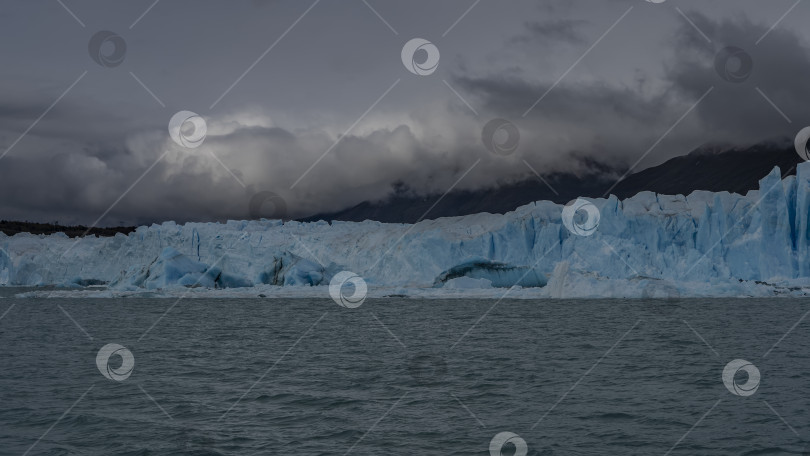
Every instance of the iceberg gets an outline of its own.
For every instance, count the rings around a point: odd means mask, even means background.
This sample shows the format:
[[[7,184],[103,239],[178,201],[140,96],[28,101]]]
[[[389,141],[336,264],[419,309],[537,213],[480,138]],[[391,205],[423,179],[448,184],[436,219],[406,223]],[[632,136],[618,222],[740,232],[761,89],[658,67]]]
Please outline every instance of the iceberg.
[[[172,222],[143,226],[128,235],[71,239],[64,235],[0,235],[0,286],[64,286],[60,293],[91,293],[84,286],[105,284],[104,296],[144,293],[171,296],[186,292],[196,296],[330,296],[326,290],[332,277],[344,270],[356,273],[369,284],[369,296],[500,297],[508,291],[515,298],[666,298],[728,296],[806,296],[810,291],[810,163],[802,163],[794,176],[782,179],[778,167],[760,181],[759,189],[745,195],[696,191],[687,196],[643,192],[622,201],[614,197],[586,200],[598,209],[599,225],[585,235],[577,235],[562,222],[564,206],[541,200],[501,216],[487,213],[423,221],[416,224],[387,224],[376,222],[312,222],[261,220],[179,224]]]

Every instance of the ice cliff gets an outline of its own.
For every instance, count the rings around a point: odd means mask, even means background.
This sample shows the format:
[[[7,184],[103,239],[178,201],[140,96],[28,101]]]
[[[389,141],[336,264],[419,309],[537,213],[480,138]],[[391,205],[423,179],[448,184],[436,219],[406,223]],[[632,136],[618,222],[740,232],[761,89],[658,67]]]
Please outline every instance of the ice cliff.
[[[21,234],[10,237],[0,234],[0,284],[8,286],[56,285],[75,288],[104,283],[111,290],[125,291],[186,289],[192,287],[235,290],[249,288],[267,290],[326,285],[334,274],[347,269],[363,277],[371,289],[402,290],[455,290],[482,287],[509,287],[516,283],[526,293],[540,297],[594,297],[767,295],[771,294],[804,295],[810,283],[810,162],[799,165],[797,175],[782,179],[778,167],[760,181],[760,189],[743,195],[697,191],[687,196],[668,196],[645,192],[620,202],[616,197],[591,200],[602,217],[594,235],[579,237],[564,227],[561,218],[563,206],[540,200],[504,215],[483,214],[423,221],[414,225],[367,222],[302,223],[265,220],[178,224],[172,222],[138,228],[134,233],[107,238],[68,239],[65,235],[37,236]]]

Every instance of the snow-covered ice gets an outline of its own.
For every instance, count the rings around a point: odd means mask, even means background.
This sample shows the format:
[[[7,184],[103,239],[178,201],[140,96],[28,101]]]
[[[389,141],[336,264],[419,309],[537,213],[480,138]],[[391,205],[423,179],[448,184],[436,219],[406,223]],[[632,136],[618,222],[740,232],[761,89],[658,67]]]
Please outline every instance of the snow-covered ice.
[[[62,234],[43,236],[20,234],[10,237],[0,234],[0,284],[7,286],[60,286],[61,291],[39,295],[124,296],[259,296],[328,296],[327,286],[334,275],[343,270],[355,272],[369,284],[369,297],[400,295],[426,297],[500,297],[515,283],[508,297],[524,298],[685,297],[710,296],[803,296],[810,292],[810,162],[799,165],[796,175],[782,179],[778,168],[760,181],[760,189],[744,195],[698,191],[686,196],[668,196],[645,192],[620,202],[616,197],[589,200],[600,209],[601,221],[593,236],[576,236],[563,226],[561,217],[563,206],[541,200],[504,215],[483,214],[423,221],[414,225],[371,222],[299,223],[268,220],[178,224],[171,222],[138,228],[134,233],[107,238],[86,237],[75,241]],[[103,292],[83,288],[106,283]]]

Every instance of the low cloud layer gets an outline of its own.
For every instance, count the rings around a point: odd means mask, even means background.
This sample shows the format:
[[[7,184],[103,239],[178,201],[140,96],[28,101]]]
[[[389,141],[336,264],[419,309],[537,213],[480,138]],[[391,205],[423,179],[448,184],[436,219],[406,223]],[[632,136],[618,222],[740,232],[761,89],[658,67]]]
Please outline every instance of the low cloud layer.
[[[336,211],[367,200],[383,200],[395,190],[433,196],[449,189],[490,188],[530,176],[524,160],[539,172],[588,172],[583,157],[622,170],[648,167],[712,141],[745,145],[772,138],[791,136],[810,121],[803,102],[810,94],[803,76],[810,73],[807,39],[786,23],[769,32],[770,21],[744,14],[727,17],[698,7],[684,10],[692,24],[672,11],[639,4],[586,57],[582,55],[634,2],[617,1],[603,3],[596,12],[564,2],[548,2],[539,8],[524,5],[511,31],[498,30],[486,48],[466,49],[464,38],[488,21],[486,15],[466,17],[439,47],[442,51],[441,72],[426,78],[403,73],[398,55],[360,90],[354,85],[349,68],[338,65],[327,79],[337,107],[320,111],[306,89],[315,73],[302,73],[297,102],[280,94],[278,104],[264,99],[263,88],[233,90],[220,109],[206,110],[215,96],[196,107],[182,104],[205,118],[209,132],[201,148],[187,149],[172,142],[166,127],[169,117],[180,108],[168,99],[186,89],[168,90],[149,69],[116,73],[116,78],[91,72],[77,84],[77,93],[48,108],[82,68],[59,67],[62,84],[20,84],[19,90],[3,89],[8,95],[0,110],[0,154],[32,124],[36,125],[0,161],[0,218],[108,225],[163,221],[243,219],[250,216],[250,201],[259,192],[272,192],[285,199],[288,218]],[[521,131],[520,147],[513,155],[491,154],[481,142],[482,127],[494,117],[512,121]],[[715,69],[716,55],[728,45],[746,50],[754,64],[750,77],[738,84],[723,80]],[[402,42],[371,14],[367,26],[399,47]],[[355,125],[355,121],[388,86],[394,88]],[[284,2],[256,2],[252,6],[263,14]],[[649,21],[661,21],[661,32],[653,38],[646,37]],[[445,15],[450,19],[462,13],[455,4]],[[247,88],[265,71],[245,77]],[[257,53],[252,50],[240,68],[248,66]],[[358,90],[349,101],[341,90]],[[287,5],[293,20],[301,13]],[[379,6],[382,16],[394,7]],[[240,73],[228,71],[225,80]]]

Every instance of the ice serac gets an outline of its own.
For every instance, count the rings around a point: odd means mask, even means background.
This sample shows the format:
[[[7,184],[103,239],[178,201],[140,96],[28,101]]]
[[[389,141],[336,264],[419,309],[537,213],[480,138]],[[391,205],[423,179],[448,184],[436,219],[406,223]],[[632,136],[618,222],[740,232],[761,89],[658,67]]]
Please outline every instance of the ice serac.
[[[165,247],[153,261],[135,272],[131,269],[122,273],[119,278],[113,281],[112,285],[124,289],[131,289],[144,288],[150,290],[159,289],[174,285],[179,285],[187,287],[201,287],[214,288],[222,272],[215,268],[194,260],[181,253],[172,247]]]
[[[268,220],[178,224],[171,222],[139,228],[134,233],[107,238],[86,237],[76,243],[65,236],[0,235],[0,285],[48,285],[75,286],[106,283],[112,290],[167,290],[188,288],[235,289],[257,287],[289,290],[326,286],[337,272],[347,270],[363,276],[372,290],[482,290],[513,287],[525,295],[548,297],[724,296],[781,294],[801,295],[810,289],[810,163],[800,164],[796,177],[782,178],[778,168],[761,180],[759,190],[744,195],[698,191],[686,196],[644,192],[623,201],[613,197],[591,200],[600,209],[601,221],[595,235],[583,237],[572,234],[561,223],[562,206],[541,200],[504,215],[482,214],[423,221],[414,225],[367,222],[301,223]]]
[[[774,280],[795,277],[795,266],[793,242],[791,235],[792,230],[789,222],[788,203],[780,173],[778,169],[774,169],[771,173],[760,181],[760,201],[758,207],[758,212],[761,218],[760,223],[761,234],[760,239],[760,252],[770,254],[760,256],[760,278],[764,280]]]
[[[802,165],[798,167],[795,180],[796,184],[796,205],[795,214],[796,254],[799,270],[797,275],[800,277],[806,277],[810,276],[810,167]]]

